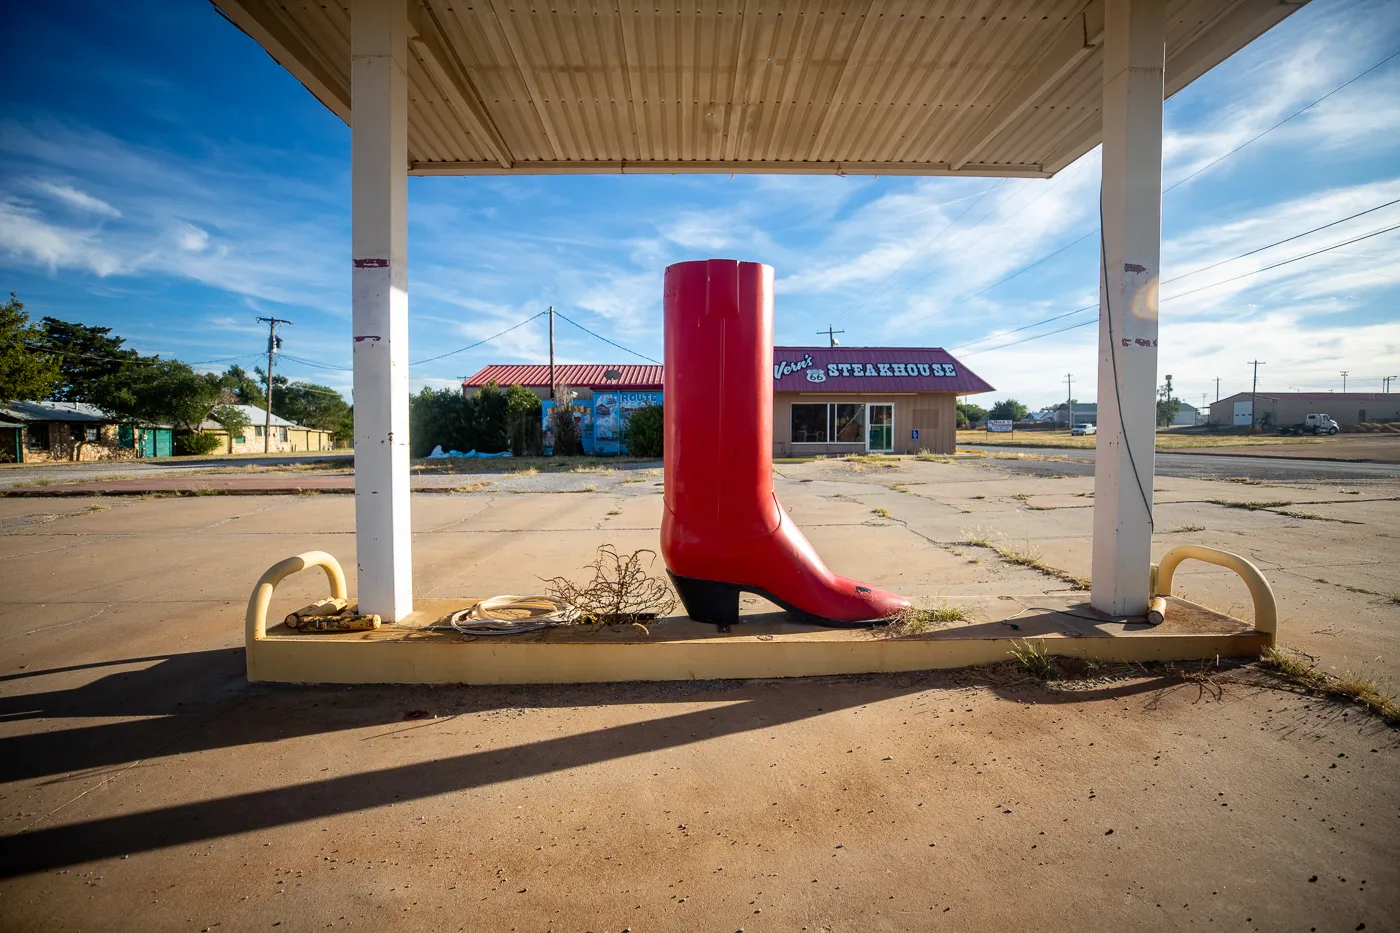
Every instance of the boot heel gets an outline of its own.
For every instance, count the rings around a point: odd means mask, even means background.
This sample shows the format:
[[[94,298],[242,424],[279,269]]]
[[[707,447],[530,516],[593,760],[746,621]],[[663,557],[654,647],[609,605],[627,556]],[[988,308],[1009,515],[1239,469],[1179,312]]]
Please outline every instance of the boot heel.
[[[689,617],[697,621],[718,625],[720,631],[728,631],[730,626],[738,621],[740,589],[737,585],[678,576],[668,570],[668,574]]]

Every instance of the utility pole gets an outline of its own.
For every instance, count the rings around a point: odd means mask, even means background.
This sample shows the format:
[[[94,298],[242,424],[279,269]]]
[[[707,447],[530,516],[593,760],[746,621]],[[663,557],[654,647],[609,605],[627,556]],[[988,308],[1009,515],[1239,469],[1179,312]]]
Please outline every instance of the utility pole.
[[[267,350],[268,361],[267,372],[265,422],[264,427],[264,453],[270,453],[272,388],[273,384],[273,372],[275,353],[281,347],[281,339],[276,336],[276,327],[280,324],[292,325],[293,322],[272,317],[258,317],[257,321],[269,323],[269,336]]]
[[[1216,394],[1215,401],[1219,402],[1220,398],[1220,377],[1215,377],[1216,387]]]
[[[1389,384],[1398,377],[1392,376],[1388,377],[1384,377],[1384,393],[1389,395]]]
[[[555,368],[554,364],[555,352],[555,344],[554,309],[552,305],[548,307],[549,323],[549,383],[550,400],[554,401],[556,397],[555,388]]]
[[[839,334],[843,334],[845,330],[833,330],[829,325],[828,330],[816,332],[820,334],[826,334],[829,339],[829,346],[833,348],[839,346],[839,342],[834,335]]]
[[[1073,413],[1072,374],[1067,374],[1065,378],[1067,385],[1067,425],[1072,431],[1074,424]]]
[[[1341,371],[1340,375],[1342,376],[1343,386],[1343,393],[1346,393],[1347,389],[1347,378],[1349,374],[1349,371]]]
[[[1265,362],[1256,360],[1249,363],[1253,368],[1254,375],[1251,396],[1251,431],[1257,423],[1257,415],[1256,411],[1257,403],[1257,374],[1259,365],[1265,365]]]

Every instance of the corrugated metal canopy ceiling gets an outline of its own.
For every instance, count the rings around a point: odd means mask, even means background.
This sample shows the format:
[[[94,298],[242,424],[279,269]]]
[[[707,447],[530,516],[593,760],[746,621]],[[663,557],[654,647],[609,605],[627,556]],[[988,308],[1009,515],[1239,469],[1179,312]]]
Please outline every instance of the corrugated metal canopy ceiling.
[[[652,172],[1051,175],[1099,142],[1104,0],[690,0],[684,5],[599,0],[409,0],[409,170],[419,174]],[[350,121],[350,0],[213,0],[227,15],[344,120]],[[1278,0],[1168,0],[1166,92],[1177,91],[1302,5]]]

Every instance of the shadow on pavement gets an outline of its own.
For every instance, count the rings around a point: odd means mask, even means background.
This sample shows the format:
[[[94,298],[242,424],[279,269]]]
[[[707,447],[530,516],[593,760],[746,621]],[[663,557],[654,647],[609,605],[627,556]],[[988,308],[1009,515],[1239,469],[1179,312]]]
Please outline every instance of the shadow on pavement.
[[[168,656],[141,670],[116,672],[79,687],[0,698],[0,722],[35,718],[152,717],[0,739],[0,779],[11,782],[76,772],[151,758],[223,748],[263,745],[283,739],[418,719],[420,708],[456,714],[503,709],[725,700],[737,702],[500,749],[493,749],[69,824],[0,837],[0,878],[28,874],[85,862],[283,826],[491,785],[793,722],[931,689],[986,686],[1019,702],[1087,702],[1160,690],[1164,680],[1155,678],[1056,695],[1032,685],[974,670],[819,678],[794,681],[698,682],[509,687],[269,687],[243,682],[243,651],[229,649]],[[7,682],[103,667],[99,663],[9,676]],[[147,663],[151,657],[109,662],[113,664]]]

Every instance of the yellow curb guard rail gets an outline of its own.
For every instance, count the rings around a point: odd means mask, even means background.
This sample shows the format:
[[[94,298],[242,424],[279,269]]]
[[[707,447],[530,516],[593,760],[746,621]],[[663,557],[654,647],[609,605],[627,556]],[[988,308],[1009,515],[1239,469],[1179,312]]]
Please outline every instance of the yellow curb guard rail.
[[[1242,578],[1249,590],[1254,604],[1254,630],[1267,634],[1269,645],[1274,644],[1277,626],[1277,612],[1275,598],[1270,584],[1255,565],[1241,556],[1218,549],[1196,545],[1182,545],[1169,550],[1158,564],[1153,565],[1152,596],[1170,597],[1175,570],[1182,562],[1189,559],[1199,560],[1232,570]]]
[[[248,643],[265,638],[267,614],[274,591],[278,584],[287,577],[311,567],[321,567],[326,573],[333,598],[349,599],[344,573],[338,561],[328,553],[320,551],[310,551],[282,560],[267,570],[258,581],[249,600],[247,611],[245,637]]]

